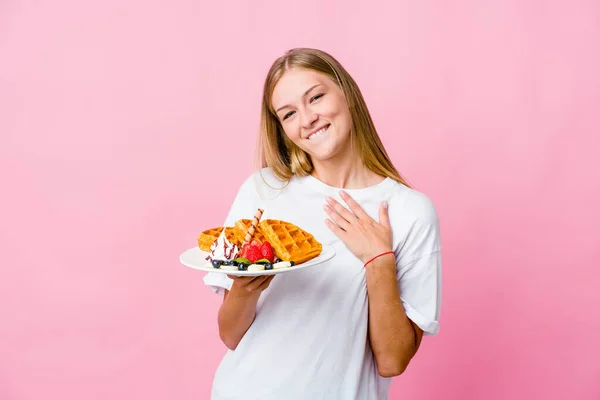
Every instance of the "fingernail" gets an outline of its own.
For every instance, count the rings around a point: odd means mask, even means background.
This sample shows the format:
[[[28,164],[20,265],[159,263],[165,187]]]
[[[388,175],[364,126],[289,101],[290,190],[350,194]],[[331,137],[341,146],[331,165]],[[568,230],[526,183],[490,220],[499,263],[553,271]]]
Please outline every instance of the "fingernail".
[[[384,208],[387,209],[388,207],[388,203],[389,202],[385,201],[383,203]]]
[[[341,192],[340,190],[340,195],[344,197],[348,194],[346,192],[342,190]]]

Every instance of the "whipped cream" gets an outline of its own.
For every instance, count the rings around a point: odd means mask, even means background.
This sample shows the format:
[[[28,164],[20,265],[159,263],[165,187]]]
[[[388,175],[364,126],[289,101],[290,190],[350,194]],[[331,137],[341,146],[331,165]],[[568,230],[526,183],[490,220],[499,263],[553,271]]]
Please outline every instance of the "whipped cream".
[[[237,246],[229,241],[226,237],[225,232],[224,228],[221,234],[210,247],[210,255],[205,259],[210,262],[214,261],[212,260],[231,261],[238,257],[239,250]]]

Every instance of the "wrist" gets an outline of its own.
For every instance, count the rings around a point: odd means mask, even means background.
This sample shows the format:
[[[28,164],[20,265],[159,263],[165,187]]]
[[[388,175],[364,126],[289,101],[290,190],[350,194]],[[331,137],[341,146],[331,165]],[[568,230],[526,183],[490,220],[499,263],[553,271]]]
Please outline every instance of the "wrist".
[[[367,255],[360,260],[363,262],[363,267],[367,267],[373,264],[381,264],[382,260],[385,263],[390,262],[390,260],[395,260],[395,254],[393,250],[387,249],[389,250],[383,250],[371,253],[372,254]]]

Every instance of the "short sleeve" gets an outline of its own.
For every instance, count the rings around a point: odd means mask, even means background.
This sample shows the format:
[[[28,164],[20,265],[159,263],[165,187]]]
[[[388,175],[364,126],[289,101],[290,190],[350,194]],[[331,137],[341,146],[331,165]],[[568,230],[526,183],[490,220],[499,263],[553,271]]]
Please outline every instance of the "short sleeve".
[[[421,257],[409,264],[401,267],[398,275],[399,289],[402,303],[406,313],[407,317],[423,330],[425,335],[437,335],[439,328],[439,319],[441,308],[441,252],[437,251]]]
[[[251,219],[255,215],[257,208],[262,206],[260,198],[256,189],[256,177],[253,175],[246,179],[240,187],[222,226],[233,226],[237,220],[245,218]],[[230,290],[233,282],[226,274],[210,272],[203,277],[204,283],[212,289],[216,294],[223,295],[225,290]]]
[[[426,197],[421,196],[419,207],[415,208],[416,217],[406,237],[401,249],[397,251],[397,277],[400,297],[407,316],[411,320],[424,331],[424,335],[437,335],[439,328],[439,320],[441,308],[442,288],[442,265],[440,241],[440,232],[438,215],[432,203]]]

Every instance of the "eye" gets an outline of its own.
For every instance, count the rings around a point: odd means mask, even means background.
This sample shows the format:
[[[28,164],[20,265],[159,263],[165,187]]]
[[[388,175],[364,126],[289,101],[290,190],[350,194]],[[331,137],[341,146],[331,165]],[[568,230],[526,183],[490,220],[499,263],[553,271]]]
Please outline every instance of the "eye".
[[[288,113],[283,117],[282,121],[283,120],[285,120],[290,117],[293,113],[293,111],[292,111]]]
[[[315,96],[312,99],[311,97],[311,101],[310,99],[311,103],[316,100],[324,96],[324,94],[320,93],[322,94],[319,94]]]

